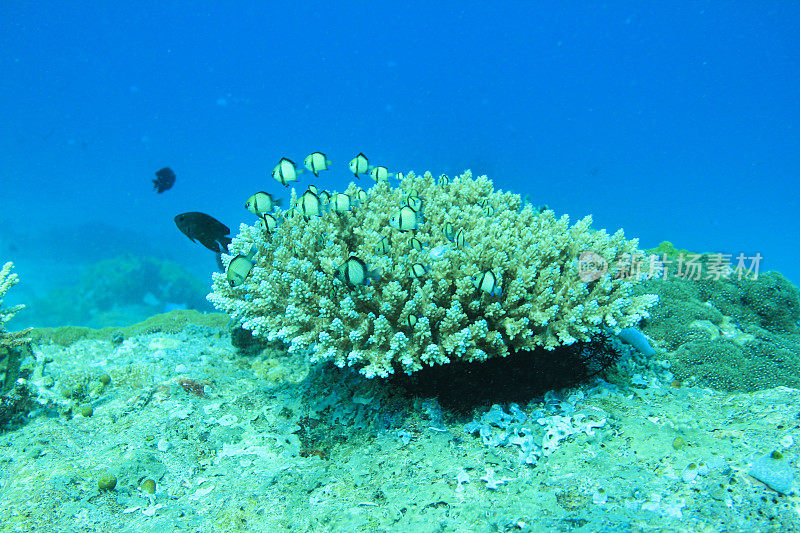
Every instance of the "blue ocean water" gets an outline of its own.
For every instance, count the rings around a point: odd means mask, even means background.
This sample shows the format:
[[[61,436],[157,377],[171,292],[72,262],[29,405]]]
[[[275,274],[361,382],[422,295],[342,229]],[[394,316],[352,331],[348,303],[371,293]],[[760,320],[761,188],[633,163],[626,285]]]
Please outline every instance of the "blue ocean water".
[[[669,239],[679,248],[763,257],[759,269],[780,271],[796,284],[800,281],[798,177],[800,173],[800,4],[793,2],[468,2],[230,3],[196,2],[7,2],[0,6],[0,260],[13,260],[22,281],[6,302],[29,301],[53,288],[71,285],[89,265],[125,252],[176,261],[205,281],[216,266],[212,253],[181,235],[172,222],[177,212],[204,211],[236,230],[240,222],[253,222],[243,203],[260,188],[287,198],[287,194],[268,174],[282,156],[300,162],[310,151],[323,151],[335,164],[322,178],[301,180],[341,189],[352,179],[346,164],[358,151],[393,171],[423,170],[453,175],[465,169],[492,177],[496,187],[530,195],[534,201],[577,219],[592,213],[597,228],[623,229],[647,248]],[[160,195],[151,190],[155,171],[166,165],[177,173],[176,186]]]

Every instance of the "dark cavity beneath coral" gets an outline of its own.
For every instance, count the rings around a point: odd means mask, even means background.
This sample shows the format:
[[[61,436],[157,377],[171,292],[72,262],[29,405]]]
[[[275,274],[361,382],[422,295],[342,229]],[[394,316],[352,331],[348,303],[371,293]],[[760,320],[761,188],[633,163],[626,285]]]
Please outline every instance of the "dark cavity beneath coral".
[[[457,415],[470,415],[475,408],[513,402],[524,404],[550,390],[574,386],[589,379],[612,365],[620,355],[606,338],[602,335],[594,337],[590,342],[580,342],[550,350],[515,351],[506,358],[491,358],[482,362],[464,362],[458,361],[423,369],[411,375],[397,373],[388,379],[390,383],[403,389],[410,395],[436,398],[443,408]]]

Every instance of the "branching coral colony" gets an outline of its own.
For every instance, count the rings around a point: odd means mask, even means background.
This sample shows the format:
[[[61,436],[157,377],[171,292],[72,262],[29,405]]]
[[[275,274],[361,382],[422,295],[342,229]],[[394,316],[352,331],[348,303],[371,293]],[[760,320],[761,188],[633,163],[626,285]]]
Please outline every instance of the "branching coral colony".
[[[0,270],[0,349],[14,347],[29,341],[25,337],[30,329],[23,331],[14,333],[6,331],[5,324],[19,311],[25,306],[21,304],[4,310],[2,306],[4,296],[9,289],[18,282],[17,274],[12,273],[13,266],[13,262],[6,262]]]
[[[495,190],[487,176],[475,178],[468,171],[456,178],[398,174],[398,188],[381,179],[367,192],[351,183],[345,194],[318,192],[314,186],[299,198],[293,188],[290,208],[284,211],[270,203],[273,214],[261,214],[262,220],[252,226],[242,224],[226,258],[228,272],[214,274],[210,301],[255,335],[287,341],[290,351],[306,350],[313,361],[332,360],[338,367],[355,366],[367,377],[386,377],[397,369],[408,373],[455,360],[478,361],[540,346],[549,349],[587,339],[605,328],[615,331],[637,324],[657,301],[657,295],[631,296],[631,288],[641,277],[622,276],[620,258],[641,256],[637,240],[626,240],[621,229],[612,235],[590,229],[591,216],[570,226],[568,217],[524,205],[519,195]],[[579,256],[587,250],[608,267],[604,274],[584,282],[578,268]]]

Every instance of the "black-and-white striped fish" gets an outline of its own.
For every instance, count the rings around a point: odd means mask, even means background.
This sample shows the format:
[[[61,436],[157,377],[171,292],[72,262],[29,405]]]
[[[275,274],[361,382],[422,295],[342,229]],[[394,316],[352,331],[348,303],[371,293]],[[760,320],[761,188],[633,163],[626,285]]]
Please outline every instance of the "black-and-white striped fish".
[[[262,217],[263,222],[264,226],[268,233],[274,233],[277,227],[277,219],[272,215],[266,212]]]
[[[465,246],[465,232],[463,228],[460,228],[456,233],[454,239],[455,245],[456,243],[457,248],[463,249]]]
[[[419,279],[426,274],[428,270],[426,266],[420,263],[416,263],[412,265],[409,274],[409,276],[416,279]]]
[[[319,152],[313,152],[305,158],[304,163],[305,167],[313,173],[317,177],[319,177],[319,172],[327,169],[331,163],[323,153]]]
[[[363,174],[367,173],[369,169],[369,165],[367,157],[363,153],[359,153],[355,158],[350,161],[349,167],[352,173],[353,172],[355,177],[359,179],[359,174]]]
[[[389,223],[392,227],[401,231],[410,231],[418,228],[421,221],[421,215],[409,206],[404,206],[395,212],[390,219]]]
[[[380,282],[380,277],[378,269],[370,270],[365,262],[355,256],[350,256],[347,261],[335,268],[335,275],[337,279],[350,286],[365,285],[369,285],[372,279]]]
[[[408,206],[418,212],[421,211],[423,203],[422,199],[418,196],[408,196],[406,200]]]
[[[263,191],[259,191],[247,199],[245,206],[245,208],[252,213],[262,217],[266,213],[271,212],[275,206],[279,206],[282,204],[282,200],[273,198],[271,194]]]
[[[342,193],[334,193],[330,198],[330,204],[333,210],[338,213],[343,213],[350,210],[352,206],[351,199],[349,195]]]
[[[318,195],[308,189],[298,200],[298,205],[299,209],[305,217],[318,216],[322,216],[322,203]]]
[[[391,246],[388,238],[384,235],[375,247],[374,252],[377,254],[384,255],[388,254],[391,249]]]
[[[497,277],[490,269],[477,276],[473,279],[473,283],[477,289],[486,293],[493,297],[496,296],[500,297],[502,294],[502,288],[498,283]]]
[[[392,177],[396,174],[392,173],[389,173],[387,168],[384,166],[375,166],[370,169],[369,175],[375,182],[388,181],[389,177]]]
[[[287,158],[282,158],[272,171],[272,177],[284,186],[288,186],[288,182],[298,181],[298,174],[302,173],[302,169],[297,169],[295,163]]]
[[[226,272],[226,278],[230,287],[236,287],[242,285],[246,279],[254,265],[252,261],[243,255],[239,254],[229,262]]]

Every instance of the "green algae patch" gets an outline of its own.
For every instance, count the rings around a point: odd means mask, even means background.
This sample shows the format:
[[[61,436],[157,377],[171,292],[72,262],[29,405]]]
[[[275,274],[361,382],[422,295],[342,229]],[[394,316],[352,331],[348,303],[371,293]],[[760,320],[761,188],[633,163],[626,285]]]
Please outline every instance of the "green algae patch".
[[[111,472],[105,471],[98,479],[98,489],[101,491],[109,491],[114,490],[117,484],[117,478]]]
[[[228,316],[222,313],[204,313],[194,310],[174,310],[168,313],[155,315],[142,322],[124,327],[109,327],[98,329],[74,326],[66,326],[55,328],[36,328],[28,335],[34,343],[50,342],[63,346],[68,346],[80,340],[97,340],[114,341],[120,337],[127,337],[140,334],[157,333],[176,333],[182,331],[187,325],[192,325],[224,330],[230,320]]]
[[[706,255],[704,252],[694,252],[684,249],[677,249],[671,241],[663,241],[656,246],[656,247],[646,250],[647,254],[650,255],[654,254],[663,257],[665,256],[670,259],[674,259],[682,255],[687,258],[691,256]]]

